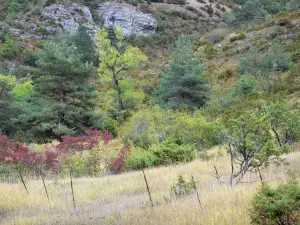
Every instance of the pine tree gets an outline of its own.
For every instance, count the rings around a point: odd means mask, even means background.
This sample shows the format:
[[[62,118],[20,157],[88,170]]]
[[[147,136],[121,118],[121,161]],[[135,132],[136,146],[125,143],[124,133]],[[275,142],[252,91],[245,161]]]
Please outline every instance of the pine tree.
[[[82,55],[82,61],[85,62],[94,62],[96,58],[96,52],[94,43],[87,31],[87,28],[80,26],[76,34],[71,38],[72,43],[73,42],[77,49],[77,52]]]
[[[178,109],[181,105],[185,105],[190,109],[199,108],[203,106],[208,101],[210,91],[206,84],[209,82],[201,76],[201,74],[205,68],[199,64],[198,60],[194,57],[194,53],[192,49],[192,42],[187,38],[181,37],[176,41],[175,46],[171,54],[173,58],[167,67],[163,71],[163,76],[160,83],[160,87],[155,91],[154,96],[154,102],[164,107],[175,109]]]
[[[44,75],[33,78],[33,94],[31,98],[31,107],[27,109],[27,115],[23,115],[23,120],[26,120],[26,126],[29,131],[28,133],[35,141],[42,142],[46,142],[54,138],[61,140],[61,136],[66,135],[78,135],[84,132],[85,129],[93,125],[100,129],[101,123],[101,118],[99,118],[92,112],[93,104],[90,99],[93,97],[94,86],[87,81],[93,71],[92,65],[87,63],[82,63],[82,55],[76,54],[76,49],[73,45],[69,46],[65,40],[60,43],[56,43],[52,41],[45,44],[38,54],[38,66]]]
[[[10,135],[14,134],[17,128],[15,123],[18,116],[20,112],[20,109],[15,102],[15,99],[12,90],[12,85],[10,84],[8,79],[1,79],[6,77],[2,75],[0,76],[0,130],[0,134]]]

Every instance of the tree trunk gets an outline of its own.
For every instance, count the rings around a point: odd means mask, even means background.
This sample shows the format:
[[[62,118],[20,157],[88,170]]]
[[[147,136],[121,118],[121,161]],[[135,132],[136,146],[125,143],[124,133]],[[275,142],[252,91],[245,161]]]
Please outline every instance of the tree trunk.
[[[230,183],[231,188],[233,184],[234,169],[233,159],[234,160],[233,152],[230,142],[229,144],[230,158],[231,168]]]
[[[274,133],[277,141],[280,147],[282,147],[282,146],[279,135],[277,132],[273,127],[272,130]]]
[[[113,80],[117,91],[118,99],[119,109],[121,110],[125,110],[125,109],[122,99],[122,94],[118,79],[117,80],[117,76],[116,72],[113,72]]]
[[[259,167],[258,166],[258,171],[261,182],[264,187],[264,183],[262,175]]]

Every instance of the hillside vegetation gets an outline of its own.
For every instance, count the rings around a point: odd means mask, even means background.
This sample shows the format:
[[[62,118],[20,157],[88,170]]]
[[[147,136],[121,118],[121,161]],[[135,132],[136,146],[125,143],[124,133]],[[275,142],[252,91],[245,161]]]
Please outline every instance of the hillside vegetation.
[[[130,0],[106,5],[107,9],[115,4],[123,10],[140,15],[132,21],[119,13],[105,19],[100,10],[104,1],[0,0],[0,223],[7,224],[245,224],[284,225],[299,224],[300,212],[299,162],[300,120],[300,2],[296,0],[192,0],[142,1]]]

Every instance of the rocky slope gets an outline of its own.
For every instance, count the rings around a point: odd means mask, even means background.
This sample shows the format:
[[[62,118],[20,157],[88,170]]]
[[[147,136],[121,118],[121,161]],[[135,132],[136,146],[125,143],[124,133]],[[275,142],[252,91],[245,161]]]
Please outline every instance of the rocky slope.
[[[112,2],[107,2],[90,7],[69,2],[65,3],[54,3],[47,6],[45,5],[32,11],[20,12],[16,19],[9,21],[6,20],[0,21],[0,32],[2,27],[8,27],[11,34],[16,38],[21,40],[32,39],[45,39],[58,33],[65,31],[71,34],[75,34],[79,26],[83,26],[87,28],[92,38],[94,38],[96,33],[98,32],[102,25],[107,26],[122,26],[125,35],[149,36],[153,34],[157,31],[158,23],[154,16],[158,12],[163,12],[172,15],[176,15],[185,20],[190,20],[192,24],[193,22],[211,25],[220,23],[220,18],[223,13],[229,12],[232,5],[227,5],[218,0],[193,0],[181,1],[176,0],[170,1],[153,2],[152,4],[142,3],[135,6],[126,3]]]
[[[108,27],[111,26],[118,26],[122,27],[123,33],[127,35],[134,34],[140,36],[145,36],[149,35],[154,34],[157,27],[157,22],[151,14],[146,14],[142,12],[136,7],[123,3],[111,2],[107,2],[99,6],[98,11],[102,17],[104,22],[104,26]]]
[[[134,34],[140,36],[146,36],[155,33],[157,23],[155,19],[152,15],[141,12],[139,9],[129,4],[112,2],[106,2],[106,3],[99,5],[95,11],[94,17],[88,7],[73,3],[67,4],[62,4],[56,3],[41,9],[41,10],[36,16],[29,13],[15,20],[13,24],[9,26],[10,33],[17,38],[24,39],[32,37],[37,38],[46,38],[49,36],[54,35],[62,31],[65,31],[72,35],[78,30],[79,26],[83,26],[87,28],[92,38],[94,38],[96,34],[100,29],[103,23],[105,27],[112,26],[121,26],[125,35],[130,35]],[[93,17],[100,18],[98,20]]]

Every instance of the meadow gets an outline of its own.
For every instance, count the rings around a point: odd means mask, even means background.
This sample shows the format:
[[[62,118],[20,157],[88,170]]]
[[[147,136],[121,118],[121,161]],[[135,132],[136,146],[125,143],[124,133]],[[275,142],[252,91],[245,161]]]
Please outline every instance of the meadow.
[[[213,149],[209,160],[197,160],[190,163],[144,170],[145,172],[155,207],[151,207],[143,176],[142,171],[129,172],[118,175],[111,175],[99,178],[87,177],[73,179],[76,207],[74,211],[69,179],[53,179],[45,180],[49,194],[51,207],[49,206],[41,180],[25,180],[30,194],[24,190],[22,183],[12,183],[4,182],[0,183],[0,224],[111,224],[126,224],[130,225],[141,224],[181,224],[201,224],[214,225],[218,224],[243,225],[250,224],[249,211],[251,207],[252,196],[260,189],[261,185],[257,174],[248,174],[241,184],[232,186],[227,185],[229,172],[229,157],[225,155],[220,157],[217,153],[219,149]],[[300,152],[294,152],[284,156],[287,162],[279,166],[273,165],[262,172],[265,181],[273,187],[292,178],[291,173],[297,173],[300,168]],[[203,210],[201,209],[195,192],[179,198],[171,195],[170,186],[176,182],[178,175],[182,175],[186,180],[190,180],[192,174],[195,178]],[[218,168],[221,176],[221,184],[215,177],[214,165]]]

